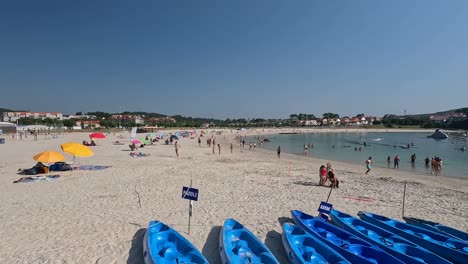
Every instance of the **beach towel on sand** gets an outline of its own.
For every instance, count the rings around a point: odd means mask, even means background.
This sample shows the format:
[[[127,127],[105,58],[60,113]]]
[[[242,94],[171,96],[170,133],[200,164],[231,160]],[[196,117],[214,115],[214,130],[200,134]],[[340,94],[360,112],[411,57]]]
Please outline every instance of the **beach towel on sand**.
[[[51,181],[55,180],[61,176],[59,175],[50,175],[44,176],[40,175],[42,176],[38,176],[22,177],[12,183],[27,183],[43,181]]]
[[[95,171],[102,170],[113,167],[111,166],[104,166],[88,165],[82,165],[80,166],[74,167],[73,170],[80,170]]]

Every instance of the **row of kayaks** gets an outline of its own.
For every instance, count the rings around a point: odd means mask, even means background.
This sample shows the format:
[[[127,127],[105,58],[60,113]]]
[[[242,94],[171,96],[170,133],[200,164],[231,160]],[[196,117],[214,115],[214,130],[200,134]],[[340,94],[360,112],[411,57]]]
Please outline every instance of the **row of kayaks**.
[[[414,218],[405,218],[406,223],[368,212],[358,212],[358,218],[333,209],[330,214],[332,224],[318,218],[294,209],[291,213],[293,223],[284,223],[282,227],[282,240],[288,260],[293,264],[306,263],[316,264],[335,263],[375,263],[389,264],[408,263],[468,263],[468,246],[467,233],[432,222]],[[209,263],[203,255],[186,239],[176,231],[159,221],[151,221],[144,238],[144,255],[145,263],[165,264],[174,263]],[[239,264],[256,263],[273,264],[280,263],[266,246],[250,231],[235,219],[227,219],[220,232],[219,243],[219,251],[222,264]]]

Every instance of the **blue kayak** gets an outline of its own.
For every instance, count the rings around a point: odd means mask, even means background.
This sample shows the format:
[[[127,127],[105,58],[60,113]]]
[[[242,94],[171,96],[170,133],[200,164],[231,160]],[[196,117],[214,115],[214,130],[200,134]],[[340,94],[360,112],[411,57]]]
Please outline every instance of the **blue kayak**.
[[[434,222],[412,217],[403,217],[406,223],[420,227],[431,231],[441,233],[445,235],[448,235],[457,239],[468,241],[468,234],[464,232],[451,227],[446,226],[439,223]]]
[[[387,217],[365,212],[359,212],[358,214],[361,219],[378,226],[402,237],[453,262],[458,263],[468,263],[468,242],[456,239],[437,233],[392,219]]]
[[[151,221],[145,234],[143,246],[143,251],[144,259],[146,264],[180,264],[184,263],[203,264],[208,264],[208,262],[202,254],[186,239],[176,231],[159,221]]]
[[[312,235],[316,237],[336,251],[352,263],[374,263],[372,264],[383,263],[390,264],[403,263],[382,250],[346,231],[305,213],[297,210],[291,210],[292,218],[296,225]]]
[[[302,229],[291,223],[285,223],[283,226],[282,240],[289,260],[294,264],[310,263],[311,264],[325,264],[329,263],[338,264],[351,264],[345,258],[317,238],[307,233]]]
[[[362,220],[336,210],[332,210],[330,216],[334,224],[367,241],[367,242],[375,244],[388,253],[406,263],[412,263],[416,264],[427,263],[447,264],[451,262],[399,236]]]
[[[224,223],[223,227],[220,233],[220,256],[223,264],[242,264],[246,263],[257,264],[279,264],[279,263],[267,247],[254,235],[250,231],[237,221],[234,219],[227,219]]]
[[[300,211],[295,210],[290,212],[295,224],[319,239],[344,257],[352,263],[403,263],[377,247],[347,232],[342,229],[332,225],[312,216]]]

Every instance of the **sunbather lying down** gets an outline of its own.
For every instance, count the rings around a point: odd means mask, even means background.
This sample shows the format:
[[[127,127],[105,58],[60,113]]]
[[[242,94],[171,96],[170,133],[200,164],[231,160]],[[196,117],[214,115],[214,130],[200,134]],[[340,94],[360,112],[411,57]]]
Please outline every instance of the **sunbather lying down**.
[[[130,156],[135,157],[143,157],[150,156],[150,154],[145,154],[141,152],[132,152],[131,151]]]
[[[27,169],[18,169],[20,175],[34,175],[48,173],[49,171],[48,167],[43,164],[40,162],[39,161],[36,165],[31,168]]]

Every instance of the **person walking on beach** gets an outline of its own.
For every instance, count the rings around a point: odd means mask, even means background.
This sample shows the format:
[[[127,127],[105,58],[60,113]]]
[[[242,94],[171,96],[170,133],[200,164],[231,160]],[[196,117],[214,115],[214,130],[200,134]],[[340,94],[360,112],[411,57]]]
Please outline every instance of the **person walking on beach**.
[[[394,169],[399,168],[399,163],[400,159],[398,155],[396,155],[394,159]]]
[[[178,159],[179,157],[179,152],[180,144],[179,146],[178,141],[175,141],[175,146],[174,144],[175,152]]]
[[[306,143],[304,146],[304,156],[307,156],[308,152],[308,146]]]
[[[256,148],[256,141],[254,141],[253,146],[253,150],[257,149]]]
[[[230,147],[231,155],[233,152],[233,144],[231,142]]]
[[[366,165],[367,171],[365,173],[367,176],[368,174],[371,170],[372,157],[368,157],[370,158],[366,161]]]
[[[279,159],[280,157],[281,152],[281,148],[279,145],[277,149],[277,155]]]
[[[200,148],[201,146],[201,137],[198,138],[198,144]]]
[[[219,156],[221,153],[221,148],[220,144],[216,145],[218,146]]]

